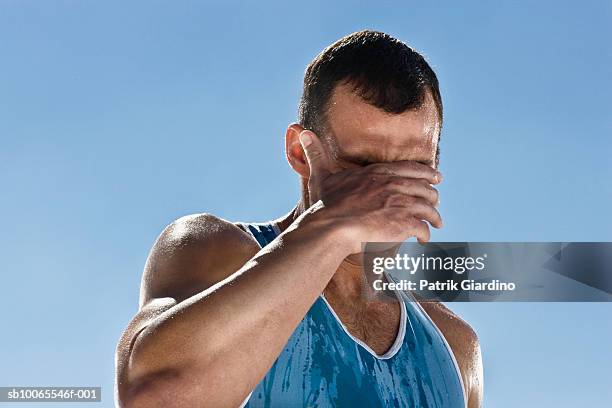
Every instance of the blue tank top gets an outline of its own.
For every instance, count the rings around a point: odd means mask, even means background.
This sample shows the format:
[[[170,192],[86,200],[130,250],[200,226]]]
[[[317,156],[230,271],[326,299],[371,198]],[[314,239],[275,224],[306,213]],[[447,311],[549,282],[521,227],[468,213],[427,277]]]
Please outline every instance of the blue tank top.
[[[323,295],[319,296],[290,337],[285,347],[261,382],[257,385],[242,406],[247,408],[364,407],[465,408],[467,405],[461,376],[454,356],[442,334],[417,302],[408,294],[398,291],[401,314],[399,331],[395,342],[385,354],[378,355],[364,343],[350,334],[328,303]],[[237,224],[253,236],[262,248],[270,242],[281,232],[275,224],[244,224]]]

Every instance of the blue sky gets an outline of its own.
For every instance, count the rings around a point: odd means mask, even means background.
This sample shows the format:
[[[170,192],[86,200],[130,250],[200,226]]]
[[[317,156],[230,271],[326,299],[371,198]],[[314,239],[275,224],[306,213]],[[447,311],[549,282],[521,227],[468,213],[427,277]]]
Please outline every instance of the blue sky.
[[[0,0],[0,216],[4,232],[0,237],[2,291],[0,315],[3,325],[0,353],[0,385],[102,385],[104,406],[112,406],[113,350],[121,331],[137,308],[139,279],[149,248],[165,225],[181,215],[207,211],[232,220],[267,220],[286,212],[298,198],[298,179],[283,159],[283,135],[287,124],[295,120],[304,67],[322,48],[347,33],[366,28],[388,31],[423,52],[439,75],[445,106],[441,167],[446,179],[440,189],[445,228],[432,236],[437,241],[611,241],[612,221],[609,211],[612,198],[612,116],[610,110],[612,50],[612,4],[608,1],[572,2],[554,1],[442,2],[226,2],[123,2]],[[478,331],[484,352],[486,407],[547,406],[600,406],[612,400],[611,304],[497,304],[452,305]]]

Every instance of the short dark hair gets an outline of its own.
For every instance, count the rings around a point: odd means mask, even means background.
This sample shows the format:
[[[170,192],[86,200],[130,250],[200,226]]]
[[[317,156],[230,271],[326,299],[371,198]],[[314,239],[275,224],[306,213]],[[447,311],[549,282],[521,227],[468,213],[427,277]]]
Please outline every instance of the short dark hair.
[[[435,73],[422,55],[401,41],[387,34],[377,31],[363,30],[344,37],[324,49],[307,67],[304,78],[303,91],[299,108],[299,124],[322,136],[327,132],[326,114],[330,98],[335,87],[341,83],[348,83],[354,86],[354,90],[368,103],[387,112],[397,114],[410,110],[417,109],[423,105],[426,92],[430,91],[439,115],[439,123],[442,124],[443,110],[438,80]]]

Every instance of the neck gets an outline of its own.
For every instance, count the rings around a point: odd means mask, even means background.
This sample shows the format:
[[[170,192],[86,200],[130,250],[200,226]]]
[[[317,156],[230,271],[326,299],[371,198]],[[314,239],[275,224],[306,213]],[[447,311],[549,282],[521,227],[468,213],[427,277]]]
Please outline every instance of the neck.
[[[283,231],[287,229],[305,210],[307,208],[302,200],[300,200],[288,213],[278,218],[274,221],[281,231]]]
[[[309,195],[307,184],[309,182],[305,179],[301,179],[301,197],[297,204],[286,214],[275,220],[276,224],[282,232],[286,229],[311,205]]]

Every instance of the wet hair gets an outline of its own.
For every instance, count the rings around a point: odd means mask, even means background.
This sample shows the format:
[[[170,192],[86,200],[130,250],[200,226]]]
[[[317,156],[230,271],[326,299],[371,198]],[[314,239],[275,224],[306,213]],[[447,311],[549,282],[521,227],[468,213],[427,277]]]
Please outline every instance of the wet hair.
[[[427,91],[431,93],[438,112],[439,123],[441,128],[443,116],[443,109],[438,80],[435,73],[422,55],[401,41],[385,33],[375,31],[363,30],[346,36],[327,47],[308,65],[304,76],[303,91],[299,107],[299,121],[300,125],[324,137],[328,132],[326,115],[330,99],[336,86],[345,83],[352,85],[354,91],[366,102],[389,113],[397,114],[420,108],[424,102]]]

